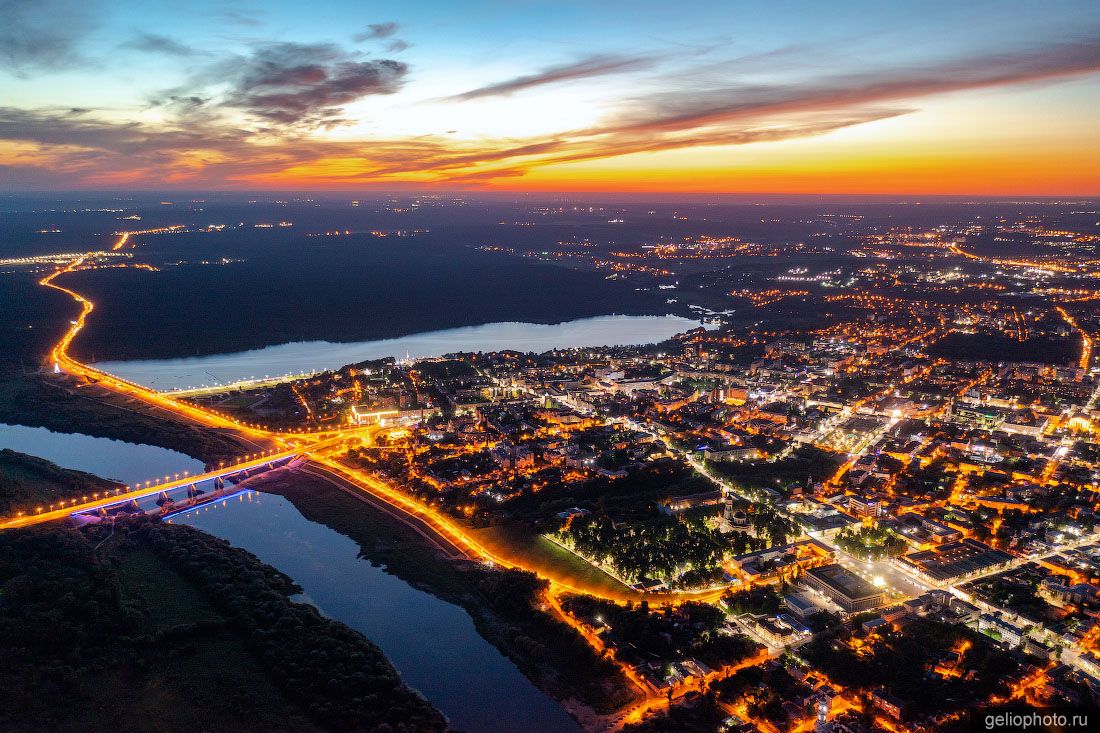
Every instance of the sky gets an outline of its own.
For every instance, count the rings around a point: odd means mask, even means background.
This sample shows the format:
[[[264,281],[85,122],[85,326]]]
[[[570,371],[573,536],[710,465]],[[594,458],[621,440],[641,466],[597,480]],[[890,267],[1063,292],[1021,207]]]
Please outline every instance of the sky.
[[[543,192],[610,192],[1088,196],[1100,194],[1100,7],[1093,0],[904,2],[684,0],[508,1],[212,0],[0,0],[0,190],[493,190]]]

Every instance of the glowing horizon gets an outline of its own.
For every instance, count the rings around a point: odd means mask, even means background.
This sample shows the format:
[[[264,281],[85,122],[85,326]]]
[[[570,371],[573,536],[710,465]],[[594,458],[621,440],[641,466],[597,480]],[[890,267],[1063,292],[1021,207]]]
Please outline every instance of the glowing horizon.
[[[758,5],[702,1],[674,7],[657,3],[453,4],[423,1],[399,8],[329,0],[312,4],[195,1],[168,8],[133,0],[47,0],[0,6],[0,190],[138,189],[321,190],[421,189],[556,192],[1091,196],[1100,194],[1100,134],[1100,24],[1088,3],[917,3],[895,8],[864,2]]]

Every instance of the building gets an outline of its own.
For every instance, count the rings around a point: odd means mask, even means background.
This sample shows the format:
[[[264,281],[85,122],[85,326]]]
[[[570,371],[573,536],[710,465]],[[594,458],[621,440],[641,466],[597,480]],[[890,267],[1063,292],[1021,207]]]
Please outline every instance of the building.
[[[837,535],[842,528],[859,525],[859,520],[846,513],[822,503],[816,501],[803,503],[803,507],[795,511],[795,518],[805,529],[807,533],[827,539],[831,539]]]
[[[697,494],[670,497],[659,505],[659,509],[666,514],[671,515],[678,514],[692,509],[715,506],[723,503],[723,496],[721,490],[716,490]]]
[[[1072,585],[1062,582],[1056,577],[1048,577],[1041,581],[1039,592],[1040,596],[1057,606],[1074,605],[1080,606],[1094,599],[1097,595],[1096,589],[1087,583],[1079,583]]]
[[[885,424],[878,419],[864,416],[855,416],[844,422],[838,429],[835,435],[838,443],[845,446],[854,447],[870,440]]]
[[[535,462],[533,453],[527,446],[506,444],[502,443],[492,449],[491,456],[502,468],[510,470],[520,470],[533,468]]]
[[[727,462],[750,460],[758,457],[759,453],[757,449],[752,447],[721,447],[717,448],[708,446],[703,449],[703,455],[706,460],[721,462]]]
[[[395,409],[375,409],[366,405],[353,405],[350,409],[348,416],[348,423],[358,425],[371,425],[390,426],[420,422],[430,415],[432,411],[425,408]]]
[[[859,518],[872,518],[884,516],[884,505],[881,497],[877,495],[853,495],[848,498],[848,510],[855,516]]]
[[[938,585],[943,585],[979,573],[1007,565],[1014,556],[972,539],[965,539],[957,542],[951,542],[935,548],[910,554],[903,557],[898,562],[925,580]]]
[[[727,498],[723,513],[724,526],[723,529],[742,531],[747,531],[749,527],[747,514],[744,510],[736,508],[733,500],[733,496],[731,493]]]
[[[379,409],[366,405],[354,405],[350,408],[348,421],[352,424],[359,425],[365,425],[384,424],[387,420],[391,421],[396,419],[401,412],[396,409]]]
[[[747,584],[767,583],[778,580],[781,576],[792,575],[798,567],[803,570],[834,561],[834,553],[828,546],[816,540],[808,539],[791,544],[769,548],[736,556],[730,561],[740,577]]]
[[[805,621],[820,611],[819,607],[815,604],[803,594],[789,594],[782,597],[784,605],[794,617]]]
[[[981,632],[1011,647],[1018,646],[1026,634],[1025,630],[1012,624],[1004,619],[1000,614],[984,614],[979,617],[978,628]]]
[[[568,527],[575,519],[588,516],[592,513],[586,509],[577,507],[573,507],[569,509],[556,514],[557,518],[565,522],[565,526]]]
[[[872,705],[885,713],[895,720],[900,720],[902,709],[902,703],[897,697],[884,690],[879,689],[872,692],[870,697]]]
[[[951,414],[955,420],[966,425],[986,430],[994,430],[1001,426],[1005,419],[1003,412],[995,408],[957,401],[952,407]]]
[[[772,646],[784,646],[807,636],[810,631],[786,614],[770,618],[766,617],[757,618],[752,622],[754,630]]]
[[[931,542],[937,545],[944,545],[948,543],[962,540],[964,536],[962,532],[955,528],[949,527],[937,521],[922,517],[921,520],[921,527]]]
[[[847,613],[855,613],[873,609],[883,605],[885,601],[885,595],[883,591],[838,564],[832,564],[807,570],[804,576],[804,581],[810,588],[823,594],[835,602]]]

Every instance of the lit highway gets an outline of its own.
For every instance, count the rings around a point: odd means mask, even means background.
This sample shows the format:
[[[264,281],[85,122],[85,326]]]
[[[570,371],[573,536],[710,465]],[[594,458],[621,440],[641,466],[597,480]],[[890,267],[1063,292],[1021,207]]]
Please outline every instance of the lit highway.
[[[269,462],[273,456],[284,457],[297,454],[311,459],[311,473],[323,472],[327,479],[352,489],[378,509],[381,501],[391,516],[397,517],[423,535],[435,533],[432,543],[441,548],[452,547],[469,559],[508,568],[518,568],[534,572],[551,583],[552,592],[571,592],[584,593],[616,602],[639,599],[641,594],[625,586],[617,594],[605,588],[579,585],[575,579],[567,578],[549,563],[538,563],[510,556],[500,548],[491,548],[478,541],[463,527],[451,518],[368,473],[339,461],[340,448],[346,441],[367,439],[377,428],[352,427],[309,433],[273,432],[220,413],[184,402],[167,393],[160,393],[84,364],[69,354],[69,349],[94,309],[92,301],[79,293],[56,282],[62,276],[80,269],[93,253],[79,255],[40,280],[39,284],[66,294],[80,306],[80,313],[49,353],[55,370],[82,377],[118,394],[138,399],[175,417],[207,427],[230,430],[242,437],[271,447],[268,457],[246,460],[208,475],[223,475]],[[200,479],[194,478],[171,482],[49,511],[29,511],[0,523],[0,529],[19,527],[55,520],[132,498],[139,498]],[[699,593],[673,593],[647,598],[654,605],[685,600],[715,600],[721,591]],[[131,233],[121,233],[112,250],[120,250],[129,243]]]
[[[88,501],[72,502],[67,507],[63,501],[61,508],[50,510],[25,513],[0,522],[0,529],[14,529],[66,518],[76,514],[114,506],[211,480],[266,466],[298,455],[296,448],[246,459],[236,464],[203,474],[173,478],[159,482],[153,481],[145,482],[125,491],[106,494]]]
[[[581,623],[562,610],[558,599],[562,593],[581,593],[618,603],[645,599],[652,607],[689,600],[715,602],[726,590],[725,586],[704,591],[643,594],[623,584],[597,583],[572,577],[551,559],[520,556],[501,543],[480,537],[446,512],[420,500],[372,473],[349,464],[344,455],[349,444],[370,444],[383,427],[352,426],[308,432],[276,432],[182,400],[182,396],[205,394],[284,381],[286,377],[166,393],[159,392],[89,366],[68,354],[70,348],[95,308],[93,301],[58,282],[65,275],[85,267],[97,254],[93,252],[76,255],[39,281],[41,285],[69,295],[81,309],[49,354],[55,371],[77,376],[113,393],[136,400],[175,419],[196,425],[226,431],[261,449],[235,463],[201,474],[136,485],[125,490],[56,507],[33,507],[0,523],[0,530],[36,525],[133,501],[300,457],[295,470],[328,483],[408,528],[445,557],[531,571],[547,581],[546,608],[558,618],[573,627],[600,653],[604,652],[602,641]],[[839,564],[889,592],[889,603],[922,594],[934,587],[888,560],[864,561],[849,554],[830,541],[815,537],[831,548]],[[604,721],[611,730],[642,719],[649,712],[668,707],[666,696],[654,693],[631,667],[610,656],[641,694],[640,701]],[[927,375],[940,363],[936,362],[885,389],[844,409],[826,424],[828,428],[858,413],[859,408],[901,385]],[[894,416],[870,437],[860,443],[828,483],[833,484],[899,420]],[[728,492],[742,493],[736,485],[718,476],[689,452],[678,451],[697,472]],[[628,419],[619,419],[624,425],[666,441],[651,428]],[[768,651],[744,663],[756,664],[783,651],[778,645],[768,644]],[[131,245],[130,234],[120,234],[112,252]],[[673,698],[699,687],[683,684],[673,690]],[[1086,336],[1085,359],[1092,357]],[[967,387],[989,378],[986,372]],[[957,588],[948,585],[947,591],[963,596]]]

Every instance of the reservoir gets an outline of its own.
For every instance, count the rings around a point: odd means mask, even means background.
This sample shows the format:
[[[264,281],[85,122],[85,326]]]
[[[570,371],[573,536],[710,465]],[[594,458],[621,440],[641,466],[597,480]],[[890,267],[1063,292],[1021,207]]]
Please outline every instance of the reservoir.
[[[316,341],[289,343],[243,352],[187,358],[159,360],[108,361],[96,363],[96,368],[134,382],[162,391],[231,383],[243,380],[328,370],[363,361],[388,357],[431,357],[459,351],[467,352],[513,350],[524,352],[542,352],[557,348],[639,345],[660,342],[700,325],[697,321],[677,316],[630,316],[612,315],[580,319],[552,325],[510,322],[495,323],[421,333],[392,339],[347,343]]]

